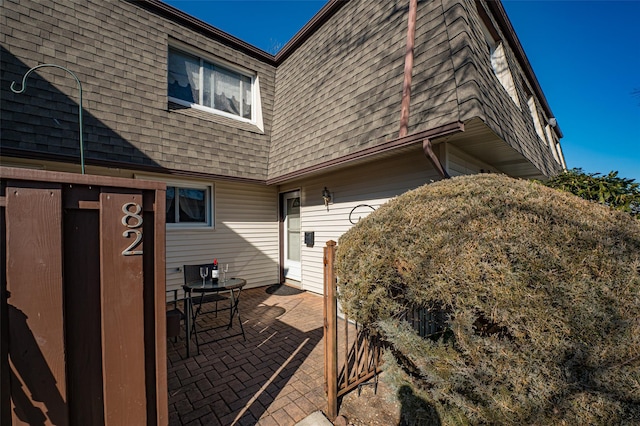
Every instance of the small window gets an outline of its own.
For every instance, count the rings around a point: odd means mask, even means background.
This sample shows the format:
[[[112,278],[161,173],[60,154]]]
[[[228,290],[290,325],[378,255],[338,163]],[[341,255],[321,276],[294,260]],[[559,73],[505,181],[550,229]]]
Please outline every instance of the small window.
[[[252,122],[254,116],[253,105],[254,80],[251,76],[243,74],[230,68],[206,60],[197,56],[170,47],[168,63],[168,95],[171,101],[188,106],[196,105],[233,118],[241,118]]]
[[[534,96],[529,96],[528,101],[528,105],[532,118],[534,125],[535,130],[537,134],[542,141],[546,142],[540,118],[536,104]]]
[[[552,129],[552,125],[547,125],[545,129],[546,131],[547,137],[551,150],[556,162],[562,166],[564,170],[566,170],[566,166],[559,141],[555,133]]]
[[[481,19],[481,25],[491,64],[493,71],[499,81],[519,109],[520,104],[514,81],[508,62],[503,41],[499,38],[498,34],[491,24],[487,14],[481,6],[477,6]]]
[[[166,189],[166,223],[179,227],[198,226],[212,226],[212,190],[211,186],[196,187],[178,186],[168,185]]]
[[[555,160],[558,164],[561,164],[557,151],[556,146],[556,139],[553,133],[552,127],[550,125],[546,125],[545,130],[546,135],[550,150]]]

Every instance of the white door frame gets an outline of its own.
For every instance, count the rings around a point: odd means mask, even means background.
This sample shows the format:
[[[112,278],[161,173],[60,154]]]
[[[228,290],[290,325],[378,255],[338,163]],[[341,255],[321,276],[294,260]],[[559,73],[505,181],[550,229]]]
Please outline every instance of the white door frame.
[[[281,222],[282,227],[280,248],[281,252],[282,276],[285,282],[288,279],[301,282],[301,205],[300,190],[285,192],[280,194]],[[291,215],[291,209],[297,198],[297,222],[295,215]],[[294,238],[297,242],[292,245],[290,238]]]

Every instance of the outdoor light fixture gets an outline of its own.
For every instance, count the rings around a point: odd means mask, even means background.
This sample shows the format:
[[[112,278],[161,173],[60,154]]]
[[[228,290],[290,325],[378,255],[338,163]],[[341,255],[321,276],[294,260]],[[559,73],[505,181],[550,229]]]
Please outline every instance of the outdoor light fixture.
[[[328,206],[332,199],[332,198],[331,194],[327,188],[328,187],[324,187],[324,189],[322,192],[322,197],[324,201],[325,206],[327,209],[327,211],[329,211],[329,207]]]

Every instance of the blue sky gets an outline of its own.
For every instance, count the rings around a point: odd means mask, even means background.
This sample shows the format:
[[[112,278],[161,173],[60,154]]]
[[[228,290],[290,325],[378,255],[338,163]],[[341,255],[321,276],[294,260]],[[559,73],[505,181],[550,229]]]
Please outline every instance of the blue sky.
[[[503,0],[503,4],[537,77],[564,136],[561,142],[568,168],[581,167],[585,172],[603,174],[617,170],[620,177],[631,178],[640,183],[640,24],[640,1],[586,0]],[[275,53],[301,29],[326,2],[313,0],[290,0],[286,1],[266,0],[164,0],[169,4],[251,44],[270,53]]]

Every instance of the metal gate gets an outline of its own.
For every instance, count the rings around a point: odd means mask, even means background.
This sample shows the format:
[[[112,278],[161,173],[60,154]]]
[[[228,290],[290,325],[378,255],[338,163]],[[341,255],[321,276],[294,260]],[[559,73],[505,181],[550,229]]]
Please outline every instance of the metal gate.
[[[351,321],[344,315],[338,314],[336,279],[334,268],[336,242],[328,241],[324,250],[324,327],[325,349],[325,388],[328,400],[327,416],[332,420],[338,416],[338,399],[344,395],[370,379],[380,372],[380,362],[381,348],[378,342],[367,335],[364,329],[356,323]]]

